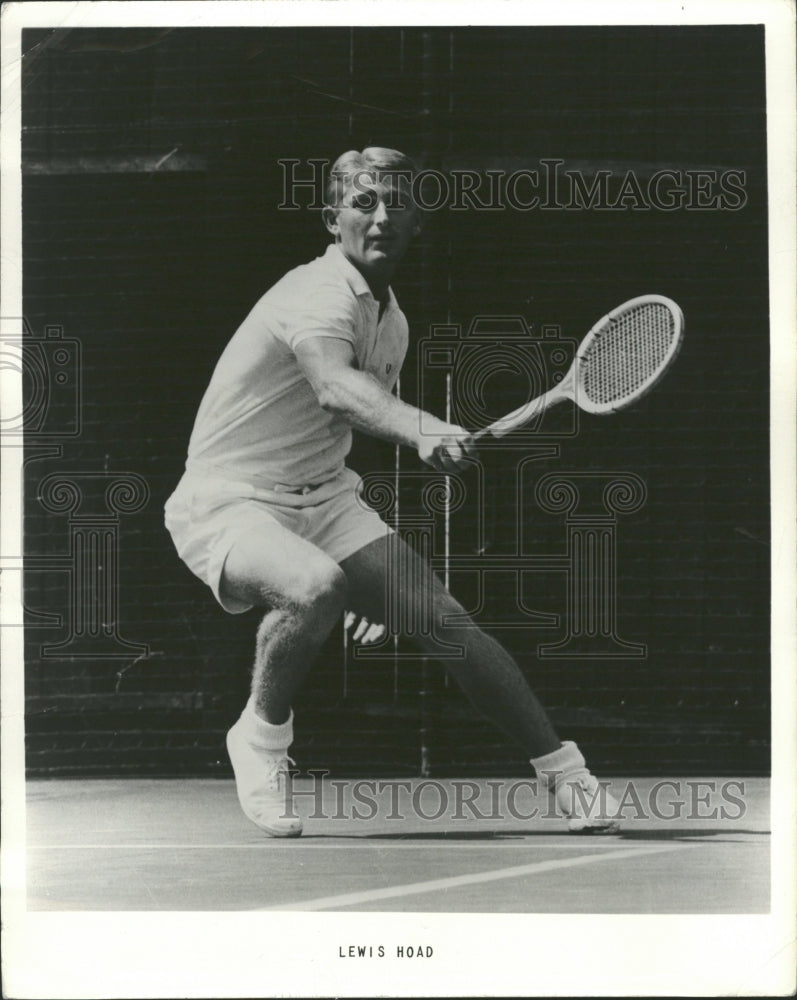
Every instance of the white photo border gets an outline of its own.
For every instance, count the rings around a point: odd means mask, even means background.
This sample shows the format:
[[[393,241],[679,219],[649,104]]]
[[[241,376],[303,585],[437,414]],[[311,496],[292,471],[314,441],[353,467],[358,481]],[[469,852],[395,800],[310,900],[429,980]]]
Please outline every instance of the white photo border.
[[[375,996],[530,995],[783,995],[793,989],[795,961],[795,682],[795,354],[795,148],[794,5],[776,0],[708,0],[613,2],[506,2],[486,6],[430,0],[380,3],[369,0],[264,0],[260,2],[9,3],[2,9],[2,256],[0,316],[21,316],[20,44],[22,27],[183,26],[511,25],[764,24],[766,31],[771,362],[773,768],[772,783],[773,861],[772,914],[759,916],[633,916],[320,913],[33,913],[25,910],[24,702],[22,629],[0,628],[2,650],[3,976],[6,995],[13,997],[128,997]],[[377,923],[380,938],[392,941],[433,940],[437,956],[432,969],[422,963],[358,964],[337,961],[336,942],[373,939]],[[21,552],[21,449],[3,446],[2,552]],[[0,625],[21,613],[20,573],[3,578]],[[21,412],[21,379],[2,371],[2,405],[6,413]]]

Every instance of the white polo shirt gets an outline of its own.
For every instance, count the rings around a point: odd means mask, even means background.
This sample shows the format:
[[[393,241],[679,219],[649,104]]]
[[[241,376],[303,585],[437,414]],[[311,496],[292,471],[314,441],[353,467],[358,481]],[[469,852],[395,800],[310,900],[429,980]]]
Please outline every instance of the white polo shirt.
[[[334,243],[320,257],[287,273],[258,301],[222,353],[200,405],[189,444],[186,470],[250,483],[267,488],[277,484],[297,487],[326,481],[340,472],[353,442],[349,423],[323,409],[296,359],[295,350],[301,341],[314,337],[338,338],[352,343],[359,368],[372,374],[389,391],[394,387],[406,353],[408,337],[408,324],[390,289],[388,304],[379,320],[379,305],[360,272],[350,263]]]

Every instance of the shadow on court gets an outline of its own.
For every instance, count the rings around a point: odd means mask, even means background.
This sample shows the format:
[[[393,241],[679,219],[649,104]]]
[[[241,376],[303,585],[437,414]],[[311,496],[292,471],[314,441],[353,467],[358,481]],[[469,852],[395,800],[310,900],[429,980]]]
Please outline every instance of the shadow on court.
[[[723,835],[728,835],[726,839],[730,842],[740,836],[770,837],[770,832],[766,831],[743,828],[719,828],[715,830],[699,829],[677,829],[637,830],[620,831],[618,836],[622,840],[634,840],[638,841],[655,840],[686,840],[702,838],[710,838],[715,842],[723,839]]]
[[[435,841],[453,842],[527,841],[532,838],[552,836],[550,830],[518,829],[513,831],[502,830],[465,832],[435,831],[408,833],[343,834],[304,834],[303,840],[324,840],[333,837],[337,840],[384,840],[396,842]],[[724,834],[734,837],[748,835],[769,837],[771,832],[746,828],[690,829],[677,828],[670,830],[663,829],[651,830],[622,830],[609,834],[594,833],[590,834],[569,835],[572,839],[587,842],[595,840],[684,840],[699,838],[721,839]]]

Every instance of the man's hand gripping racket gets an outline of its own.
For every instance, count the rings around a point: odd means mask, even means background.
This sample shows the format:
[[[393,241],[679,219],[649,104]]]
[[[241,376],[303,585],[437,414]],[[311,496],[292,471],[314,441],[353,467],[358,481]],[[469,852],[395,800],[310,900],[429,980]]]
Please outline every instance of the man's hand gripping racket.
[[[472,435],[475,442],[489,435],[499,438],[537,418],[548,408],[568,398],[588,413],[603,414],[618,411],[637,401],[655,386],[676,358],[683,339],[684,321],[682,311],[673,300],[659,295],[644,295],[628,301],[600,319],[583,339],[571,368],[555,387]]]

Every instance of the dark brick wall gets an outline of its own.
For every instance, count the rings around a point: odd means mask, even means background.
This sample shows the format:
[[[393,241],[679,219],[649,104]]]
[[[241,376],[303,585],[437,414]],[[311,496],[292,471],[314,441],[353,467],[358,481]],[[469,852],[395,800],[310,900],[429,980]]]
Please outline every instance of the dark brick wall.
[[[558,157],[581,171],[634,169],[643,180],[660,168],[745,170],[748,203],[739,211],[435,211],[395,284],[415,337],[401,382],[405,398],[418,398],[418,343],[436,322],[469,325],[475,316],[519,314],[537,331],[546,323],[577,339],[606,311],[630,296],[654,290],[677,299],[687,316],[687,337],[679,363],[656,392],[634,409],[609,418],[581,417],[577,436],[561,436],[573,415],[554,410],[546,427],[559,453],[528,464],[525,500],[518,513],[515,472],[532,447],[526,440],[484,454],[485,499],[451,515],[451,554],[472,555],[482,509],[484,555],[511,555],[522,527],[524,555],[563,553],[565,520],[534,505],[530,491],[541,476],[555,472],[633,473],[646,484],[646,503],[617,523],[617,631],[622,640],[647,646],[643,659],[537,658],[536,646],[562,638],[563,626],[505,627],[518,598],[512,573],[491,573],[480,615],[516,655],[564,734],[581,740],[598,766],[609,771],[761,772],[767,770],[769,685],[768,352],[763,31],[753,27],[646,29],[338,29],[25,32],[23,80],[24,307],[32,344],[44,340],[53,325],[80,344],[80,434],[59,440],[51,433],[75,406],[74,390],[52,381],[46,427],[28,421],[26,480],[28,763],[32,773],[228,773],[222,738],[244,695],[257,616],[227,617],[175,556],[162,524],[162,505],[179,477],[195,409],[218,354],[254,301],[281,273],[324,249],[317,211],[282,212],[280,158],[326,157],[371,143],[395,145],[442,169],[510,170]],[[336,631],[301,699],[295,755],[303,767],[417,774],[422,758],[434,773],[523,769],[521,756],[475,715],[436,665],[415,659],[345,660]],[[105,559],[103,580],[118,600],[105,633],[71,646],[70,609],[95,600],[74,575],[76,537],[89,528],[105,531],[119,566]],[[552,572],[523,574],[521,598],[529,609],[563,616],[565,575]],[[149,493],[128,512],[111,510],[101,491],[119,472],[141,476]],[[85,484],[80,510],[47,508],[42,485],[58,474]],[[521,401],[527,383],[508,372],[487,385],[487,407],[497,414]],[[352,463],[361,470],[394,468],[391,447],[360,440]],[[467,605],[477,597],[474,571],[453,572],[452,583]],[[412,513],[421,489],[408,478],[401,509]],[[424,400],[441,412],[445,400],[438,380]],[[401,468],[418,472],[418,461],[405,453]]]

